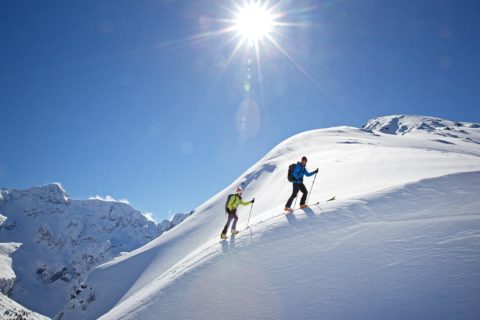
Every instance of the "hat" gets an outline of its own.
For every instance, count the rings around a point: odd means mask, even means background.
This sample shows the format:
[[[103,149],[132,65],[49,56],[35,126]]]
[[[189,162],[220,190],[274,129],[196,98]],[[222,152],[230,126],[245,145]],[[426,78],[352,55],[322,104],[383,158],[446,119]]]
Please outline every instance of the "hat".
[[[304,160],[307,161],[307,157],[305,156],[303,156],[302,159],[303,162]]]
[[[240,185],[238,188],[237,186],[236,193],[237,194],[241,194],[243,191],[242,187]]]

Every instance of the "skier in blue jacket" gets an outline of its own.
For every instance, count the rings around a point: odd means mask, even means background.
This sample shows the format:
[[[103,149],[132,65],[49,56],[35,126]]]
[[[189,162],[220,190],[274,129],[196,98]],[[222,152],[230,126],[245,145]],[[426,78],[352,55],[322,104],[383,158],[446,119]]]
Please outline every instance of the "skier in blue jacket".
[[[308,192],[303,182],[303,178],[306,174],[306,176],[311,176],[318,173],[318,168],[312,172],[308,172],[305,167],[307,162],[307,158],[303,155],[301,162],[298,162],[292,174],[294,178],[293,185],[293,191],[290,197],[287,202],[284,210],[289,212],[293,211],[291,207],[292,202],[296,197],[299,191],[303,193],[300,203],[300,208],[306,208],[307,206],[305,203],[307,198]]]

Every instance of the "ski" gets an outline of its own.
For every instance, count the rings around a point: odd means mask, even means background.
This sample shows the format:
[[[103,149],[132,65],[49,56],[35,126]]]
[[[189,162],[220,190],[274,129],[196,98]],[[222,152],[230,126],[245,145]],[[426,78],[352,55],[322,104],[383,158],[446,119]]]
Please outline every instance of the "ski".
[[[300,207],[293,209],[290,211],[285,211],[286,214],[294,212],[299,210],[303,210],[308,208],[313,205],[317,205],[321,202],[317,202],[312,204],[304,208],[300,208]]]
[[[318,201],[315,203],[311,204],[306,207],[307,208],[311,206],[318,205],[322,203],[324,203],[336,200],[336,196],[334,196],[326,200],[322,201]],[[306,208],[302,208],[298,207],[298,208],[293,209],[290,211],[284,211],[285,214],[291,213],[298,210],[302,210]]]

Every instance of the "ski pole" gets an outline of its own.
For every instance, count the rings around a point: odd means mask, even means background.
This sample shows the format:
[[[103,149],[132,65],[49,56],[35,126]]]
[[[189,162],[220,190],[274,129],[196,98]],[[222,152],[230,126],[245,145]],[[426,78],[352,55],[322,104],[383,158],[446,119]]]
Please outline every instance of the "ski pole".
[[[253,207],[254,203],[251,204],[251,209],[249,215],[249,217],[247,223],[247,229],[249,226],[249,222]]]
[[[307,202],[308,204],[308,200],[313,189],[314,183],[316,179],[317,173],[316,173],[313,181],[312,184],[310,191],[308,194]]]

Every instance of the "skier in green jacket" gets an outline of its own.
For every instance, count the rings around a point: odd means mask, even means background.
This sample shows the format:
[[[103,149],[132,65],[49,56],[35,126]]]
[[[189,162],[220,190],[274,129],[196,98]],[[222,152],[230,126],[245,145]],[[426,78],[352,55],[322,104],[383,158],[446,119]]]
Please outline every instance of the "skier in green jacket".
[[[250,200],[252,201],[246,202],[242,201],[241,194],[242,196],[243,189],[239,186],[236,190],[236,194],[229,195],[226,206],[226,211],[228,214],[228,218],[223,230],[221,234],[221,239],[225,239],[227,238],[226,234],[228,230],[230,223],[234,220],[232,225],[231,230],[232,235],[236,235],[240,232],[236,230],[236,225],[238,218],[237,213],[236,215],[237,208],[240,204],[246,206],[254,203],[255,199]]]

